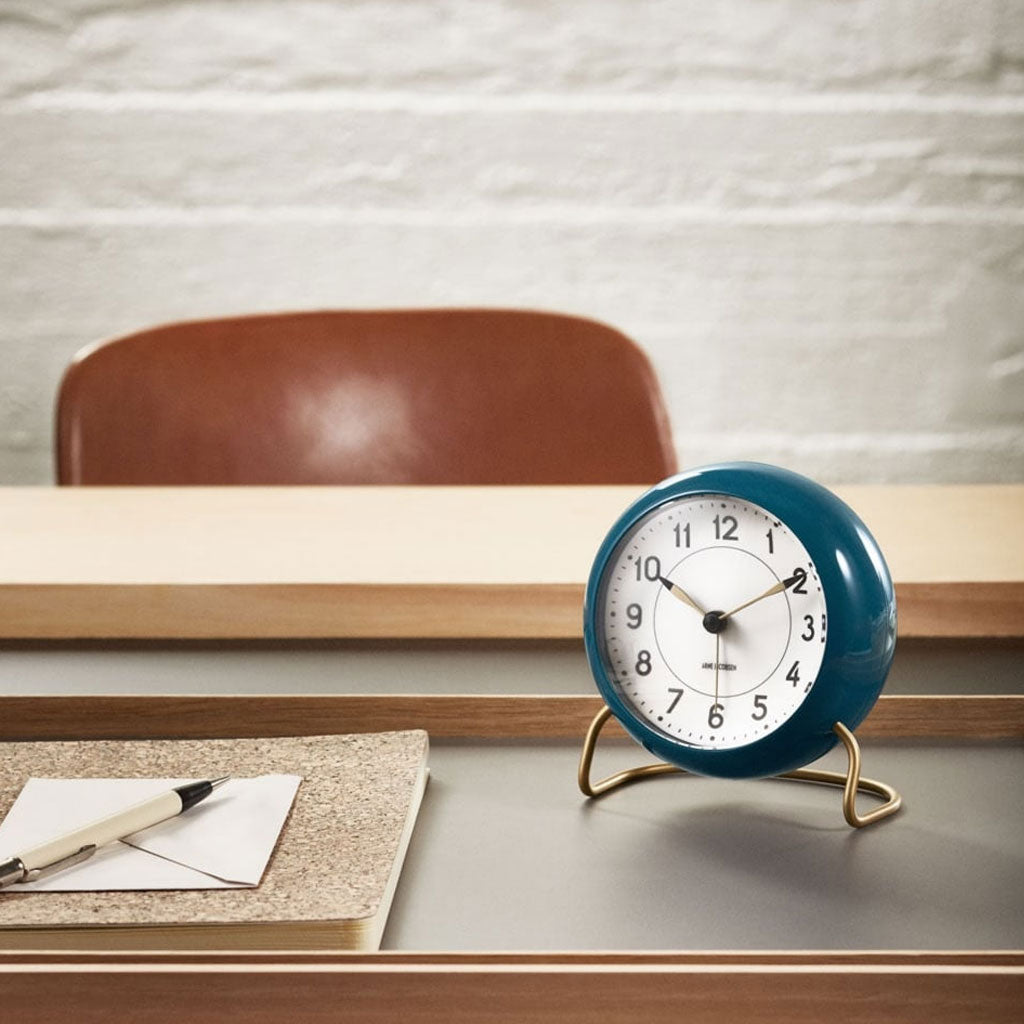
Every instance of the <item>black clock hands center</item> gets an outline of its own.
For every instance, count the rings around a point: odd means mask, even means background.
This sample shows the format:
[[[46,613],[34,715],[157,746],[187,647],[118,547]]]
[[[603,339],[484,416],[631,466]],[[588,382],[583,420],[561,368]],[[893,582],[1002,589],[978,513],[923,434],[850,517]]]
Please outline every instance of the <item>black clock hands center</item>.
[[[722,612],[715,610],[707,612],[683,589],[664,576],[659,576],[658,580],[672,595],[701,615],[703,628],[709,633],[716,634],[720,633],[727,625],[727,617]]]

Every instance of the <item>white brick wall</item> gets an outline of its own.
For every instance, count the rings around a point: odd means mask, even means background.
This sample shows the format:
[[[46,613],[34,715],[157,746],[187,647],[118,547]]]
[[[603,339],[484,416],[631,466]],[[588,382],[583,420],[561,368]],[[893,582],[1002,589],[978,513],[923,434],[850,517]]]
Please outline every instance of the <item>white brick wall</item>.
[[[651,354],[667,392],[683,464],[742,456],[780,462],[830,481],[987,481],[1024,480],[1024,4],[1018,0],[725,0],[599,0],[573,5],[546,0],[300,2],[169,0],[0,0],[0,484],[50,481],[52,400],[63,365],[83,343],[175,318],[278,309],[483,304],[547,308],[599,317],[630,333]]]

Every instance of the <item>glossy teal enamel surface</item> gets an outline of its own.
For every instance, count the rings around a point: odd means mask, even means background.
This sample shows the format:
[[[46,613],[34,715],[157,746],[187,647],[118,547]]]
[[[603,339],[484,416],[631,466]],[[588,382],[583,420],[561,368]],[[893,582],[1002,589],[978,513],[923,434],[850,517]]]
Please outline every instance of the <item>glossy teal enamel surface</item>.
[[[584,610],[584,638],[589,663],[601,695],[628,733],[659,758],[698,774],[726,777],[756,777],[777,774],[813,762],[837,743],[832,724],[839,720],[853,730],[866,717],[882,689],[895,652],[896,608],[892,580],[879,547],[860,518],[832,492],[803,476],[777,467],[755,463],[723,463],[684,472],[651,488],[628,508],[610,530],[596,556],[587,585]],[[664,503],[685,496],[705,493],[730,495],[757,504],[783,521],[804,545],[818,571],[828,611],[828,630],[822,666],[807,698],[781,727],[746,746],[719,750],[694,747],[652,727],[622,700],[603,654],[599,602],[604,570],[616,549],[639,519]]]

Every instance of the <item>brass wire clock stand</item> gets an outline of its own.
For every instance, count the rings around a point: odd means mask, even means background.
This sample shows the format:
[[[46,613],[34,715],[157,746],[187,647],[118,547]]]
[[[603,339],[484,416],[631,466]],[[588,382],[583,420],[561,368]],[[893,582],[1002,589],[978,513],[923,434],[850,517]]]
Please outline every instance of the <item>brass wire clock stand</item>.
[[[894,788],[885,783],[862,777],[860,747],[853,733],[841,722],[835,722],[833,729],[845,747],[849,759],[846,773],[818,769],[802,768],[768,778],[840,787],[843,789],[842,809],[846,821],[852,828],[861,828],[879,821],[896,813],[902,805],[902,797]],[[578,784],[581,791],[587,798],[595,798],[626,784],[662,774],[693,774],[666,762],[658,762],[620,771],[596,782],[591,781],[591,768],[599,734],[613,713],[606,704],[599,711],[589,726],[584,742],[578,769]],[[856,798],[859,791],[883,798],[884,803],[865,813],[859,813],[856,808]]]

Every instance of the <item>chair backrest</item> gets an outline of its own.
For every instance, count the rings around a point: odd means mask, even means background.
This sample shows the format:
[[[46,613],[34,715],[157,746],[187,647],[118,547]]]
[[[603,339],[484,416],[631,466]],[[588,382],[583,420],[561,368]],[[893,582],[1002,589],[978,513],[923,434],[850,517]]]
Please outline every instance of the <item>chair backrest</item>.
[[[600,323],[569,316],[519,311],[453,310],[308,312],[177,323],[148,330],[82,350],[65,373],[57,403],[57,480],[71,485],[462,484],[650,483],[675,472],[676,463],[667,417],[654,373],[642,352],[624,335]]]

